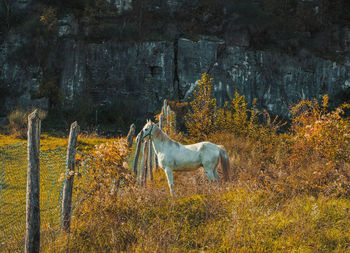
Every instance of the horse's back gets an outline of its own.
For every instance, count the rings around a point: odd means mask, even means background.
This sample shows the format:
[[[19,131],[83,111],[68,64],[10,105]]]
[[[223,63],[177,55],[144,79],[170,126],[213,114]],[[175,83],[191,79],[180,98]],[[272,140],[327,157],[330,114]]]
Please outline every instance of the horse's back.
[[[221,147],[213,143],[206,141],[205,142],[201,142],[193,144],[183,146],[186,148],[195,151],[214,151],[219,149]]]
[[[220,154],[220,148],[216,144],[209,142],[205,141],[207,142],[202,142],[184,146],[188,149],[194,150],[194,151],[198,152],[198,154],[203,165],[203,163],[205,163],[213,161],[217,161],[218,158]]]

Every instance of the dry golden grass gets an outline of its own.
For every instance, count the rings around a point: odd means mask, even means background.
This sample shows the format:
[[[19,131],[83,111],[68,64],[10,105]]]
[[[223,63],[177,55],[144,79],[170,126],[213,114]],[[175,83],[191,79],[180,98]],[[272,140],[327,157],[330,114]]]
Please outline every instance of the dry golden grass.
[[[317,198],[305,194],[289,198],[281,199],[279,195],[272,192],[247,186],[237,186],[233,183],[226,184],[221,187],[215,185],[209,186],[206,182],[199,185],[187,180],[175,185],[177,195],[175,199],[170,198],[163,174],[156,172],[156,182],[144,188],[133,188],[106,202],[99,204],[97,199],[75,212],[73,217],[72,230],[71,234],[61,234],[53,241],[48,241],[43,247],[43,251],[52,252],[125,252],[237,252],[290,252],[294,251],[307,252],[346,252],[350,246],[349,199],[321,196]]]

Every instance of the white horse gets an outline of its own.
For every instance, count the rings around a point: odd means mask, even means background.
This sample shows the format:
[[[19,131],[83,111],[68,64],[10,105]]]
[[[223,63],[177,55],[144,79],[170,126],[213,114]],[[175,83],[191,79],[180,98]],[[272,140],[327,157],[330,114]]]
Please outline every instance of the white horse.
[[[148,121],[141,131],[143,132],[143,138],[149,137],[152,141],[155,152],[157,156],[160,168],[163,168],[166,174],[171,195],[174,196],[173,183],[173,171],[194,171],[201,167],[205,170],[210,183],[215,180],[220,182],[220,178],[217,171],[217,167],[220,161],[224,176],[225,181],[227,181],[229,177],[229,171],[230,167],[229,160],[227,153],[223,146],[219,146],[209,142],[202,142],[190,145],[183,145],[173,140],[169,137],[155,124],[149,120]]]

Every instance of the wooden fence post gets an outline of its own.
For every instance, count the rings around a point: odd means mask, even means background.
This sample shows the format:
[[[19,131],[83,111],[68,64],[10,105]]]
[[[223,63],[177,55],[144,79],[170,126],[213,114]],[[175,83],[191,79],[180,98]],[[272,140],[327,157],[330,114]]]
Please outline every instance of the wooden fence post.
[[[141,169],[140,174],[140,179],[141,177],[140,184],[142,186],[147,184],[148,163],[149,155],[149,140],[146,140],[143,147],[143,157],[140,169]]]
[[[159,125],[158,125],[161,130],[163,130],[163,119],[164,121],[163,113],[161,113],[159,117]]]
[[[40,138],[41,126],[41,121],[37,110],[28,115],[27,152],[27,160],[28,164],[27,169],[27,181],[26,204],[26,224],[25,247],[25,253],[39,252],[40,244],[40,211],[39,200],[40,184],[39,161]]]
[[[175,111],[171,111],[171,115],[170,119],[171,117],[171,123],[170,121],[171,128],[173,132],[173,134],[176,134],[176,115]]]
[[[136,142],[136,147],[134,160],[132,169],[135,175],[137,176],[137,171],[139,155],[140,153],[142,140],[143,136],[143,132],[142,131],[137,135]]]
[[[167,117],[167,108],[168,104],[167,106],[167,101],[168,100],[164,99],[162,110],[165,120]]]
[[[69,232],[70,226],[71,207],[72,199],[73,182],[74,176],[74,170],[76,150],[77,138],[79,130],[79,126],[78,126],[77,122],[71,123],[69,138],[67,153],[66,178],[63,190],[62,209],[61,219],[62,218],[63,229],[65,232]]]
[[[171,132],[171,109],[169,105],[168,104],[166,111],[167,109],[167,114],[166,121],[167,123],[166,122],[167,128],[167,134],[169,135]]]
[[[150,178],[153,183],[153,160],[154,156],[153,149],[152,140],[149,140],[148,146],[149,144],[148,151],[148,169],[150,174]]]
[[[135,134],[135,126],[133,123],[130,127],[127,137],[128,148],[131,148],[133,143],[133,139]]]

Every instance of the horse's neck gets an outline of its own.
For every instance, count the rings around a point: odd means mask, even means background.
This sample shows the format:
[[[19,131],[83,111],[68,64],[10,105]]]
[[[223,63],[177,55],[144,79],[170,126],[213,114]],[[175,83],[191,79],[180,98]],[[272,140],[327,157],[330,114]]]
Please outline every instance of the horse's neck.
[[[153,142],[154,148],[157,153],[159,152],[163,152],[171,146],[171,145],[176,142],[174,141],[167,136],[159,129],[157,130],[159,131],[153,138]]]

